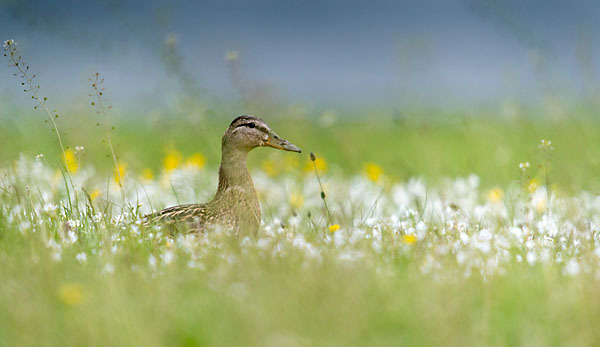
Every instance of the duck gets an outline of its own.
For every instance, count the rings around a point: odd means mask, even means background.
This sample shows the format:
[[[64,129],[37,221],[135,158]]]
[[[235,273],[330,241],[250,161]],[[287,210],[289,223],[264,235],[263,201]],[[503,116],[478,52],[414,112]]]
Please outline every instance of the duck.
[[[301,153],[300,148],[277,135],[263,119],[250,115],[242,115],[234,118],[222,137],[221,148],[221,161],[219,169],[218,187],[213,199],[206,203],[196,204],[186,204],[169,207],[144,217],[144,225],[166,225],[178,230],[201,233],[213,228],[226,228],[231,230],[235,233],[244,233],[257,234],[261,221],[261,210],[252,178],[247,167],[247,157],[249,152],[258,147],[269,147],[280,150]]]

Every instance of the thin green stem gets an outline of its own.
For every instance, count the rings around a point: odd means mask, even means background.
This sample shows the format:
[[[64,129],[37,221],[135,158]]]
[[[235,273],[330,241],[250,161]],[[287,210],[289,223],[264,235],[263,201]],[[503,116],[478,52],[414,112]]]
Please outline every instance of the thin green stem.
[[[110,129],[108,123],[108,119],[105,106],[102,97],[102,93],[98,86],[98,83],[102,83],[103,80],[99,80],[99,73],[96,73],[94,82],[92,86],[95,92],[95,96],[100,111],[98,112],[102,113],[104,122],[103,123],[106,135],[108,145],[110,149],[113,161],[118,179],[118,184],[121,192],[122,204],[122,209],[124,208],[125,202],[125,195],[123,185],[123,181],[121,175],[121,171],[119,167],[117,158],[112,141],[110,133]]]
[[[322,200],[323,200],[328,220],[328,222],[331,226],[332,220],[330,211],[328,207],[326,199],[326,195],[324,191],[322,183],[319,176],[318,169],[316,165],[316,158],[315,156],[312,152],[310,156],[311,157],[311,161],[313,162],[314,171],[320,187],[321,192],[320,192]]]

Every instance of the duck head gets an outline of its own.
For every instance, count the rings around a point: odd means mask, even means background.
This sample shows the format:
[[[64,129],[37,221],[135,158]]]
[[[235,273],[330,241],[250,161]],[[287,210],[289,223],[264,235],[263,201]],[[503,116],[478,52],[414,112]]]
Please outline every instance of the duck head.
[[[257,117],[249,115],[242,115],[233,120],[223,136],[222,144],[223,148],[249,151],[254,148],[259,147],[270,147],[286,151],[301,153],[300,148],[277,135],[263,120]]]

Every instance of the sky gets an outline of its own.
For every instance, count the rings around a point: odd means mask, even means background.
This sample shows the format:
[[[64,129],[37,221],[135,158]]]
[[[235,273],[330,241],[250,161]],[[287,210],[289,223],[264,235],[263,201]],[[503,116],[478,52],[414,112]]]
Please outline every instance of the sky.
[[[282,100],[320,106],[428,104],[475,104],[492,102],[542,100],[544,95],[559,95],[564,98],[583,99],[596,89],[600,65],[600,1],[572,1],[430,0],[418,1],[246,0],[212,1],[78,1],[0,0],[0,32],[4,39],[16,39],[22,54],[51,98],[61,103],[85,97],[89,91],[88,78],[98,71],[105,77],[105,86],[113,101],[122,104],[146,101],[151,104],[169,96],[190,92],[200,98],[236,100],[253,91],[264,90]],[[17,79],[7,65],[0,70],[0,98],[20,102],[26,99],[19,91]]]

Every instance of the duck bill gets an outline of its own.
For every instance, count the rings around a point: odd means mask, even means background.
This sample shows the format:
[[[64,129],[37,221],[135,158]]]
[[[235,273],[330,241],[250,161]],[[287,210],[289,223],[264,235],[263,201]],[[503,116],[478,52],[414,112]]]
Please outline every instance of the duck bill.
[[[299,148],[295,145],[281,138],[276,134],[274,133],[270,133],[268,140],[264,143],[264,146],[270,147],[286,151],[290,151],[294,152],[301,153],[301,149]]]

